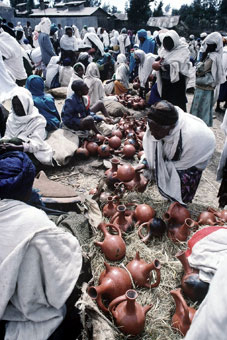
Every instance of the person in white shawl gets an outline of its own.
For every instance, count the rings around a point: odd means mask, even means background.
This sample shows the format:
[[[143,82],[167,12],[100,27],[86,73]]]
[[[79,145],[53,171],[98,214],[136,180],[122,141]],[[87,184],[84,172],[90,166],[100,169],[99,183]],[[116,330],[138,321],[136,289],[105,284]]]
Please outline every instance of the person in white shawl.
[[[130,51],[131,42],[130,39],[129,35],[127,33],[127,29],[125,28],[124,27],[121,31],[119,36],[118,37],[119,46],[120,50],[120,53],[125,54],[129,53]]]
[[[99,100],[103,100],[105,96],[104,88],[101,80],[100,79],[100,75],[98,67],[96,63],[93,62],[88,65],[84,78],[84,83],[88,86],[89,90],[88,95],[90,98],[90,105],[92,106],[98,102]]]
[[[215,149],[215,138],[213,133],[206,125],[203,121],[198,118],[186,113],[179,108],[166,101],[160,101],[151,107],[147,120],[148,124],[143,140],[143,146],[146,160],[149,170],[148,174],[155,177],[158,188],[162,196],[172,201],[176,201],[182,204],[186,204],[192,201],[197,189],[203,171],[206,167]]]
[[[115,95],[120,95],[127,92],[129,88],[129,68],[127,64],[127,60],[125,55],[123,54],[119,54],[117,57],[116,65],[116,69],[115,76],[116,80],[114,82],[114,91]]]
[[[5,100],[10,98],[12,93],[17,86],[15,82],[15,78],[9,73],[3,61],[1,51],[0,52],[0,71],[1,69],[0,76],[0,104]]]
[[[70,79],[70,81],[67,88],[67,98],[73,95],[74,92],[73,91],[71,87],[73,82],[76,80],[83,80],[84,78],[85,71],[85,67],[82,63],[78,62],[73,66],[73,73]]]
[[[157,81],[157,86],[159,94],[161,98],[170,102],[174,105],[180,106],[182,110],[186,111],[186,104],[187,100],[186,95],[186,89],[188,80],[191,75],[192,71],[192,64],[190,61],[190,52],[188,48],[188,44],[182,41],[176,31],[170,30],[159,36],[162,46],[159,50],[159,56],[161,60],[161,65],[160,69],[156,71]]]
[[[157,56],[151,53],[147,53],[147,54],[143,51],[139,49],[135,50],[134,53],[135,63],[139,65],[138,70],[138,76],[140,83],[140,95],[144,97],[144,91],[148,89],[148,85],[147,83],[148,79],[152,72],[152,65],[155,60]]]
[[[8,117],[6,124],[6,129],[5,134],[1,141],[0,147],[4,150],[17,150],[27,152],[34,155],[34,158],[43,164],[48,165],[53,165],[52,162],[53,152],[51,148],[44,140],[46,137],[46,119],[40,114],[39,114],[38,110],[34,105],[31,93],[27,89],[19,87],[15,92],[12,99],[12,109]]]
[[[217,32],[213,32],[206,37],[203,43],[207,48],[203,54],[202,61],[197,64],[197,69],[196,88],[190,113],[194,115],[204,120],[204,121],[208,126],[212,126],[213,120],[213,112],[214,96],[215,88],[221,84],[225,82],[226,78],[222,60],[223,54],[223,42],[221,34]]]
[[[27,339],[38,340],[56,339],[63,328],[62,320],[72,312],[70,305],[75,303],[78,298],[78,293],[75,287],[80,274],[82,263],[81,249],[78,240],[73,236],[57,227],[42,210],[32,207],[26,203],[30,197],[35,174],[35,168],[28,156],[24,152],[13,151],[0,155],[0,227],[1,231],[0,246],[0,285],[1,289],[0,310],[0,319],[7,323],[3,329],[5,335],[4,339],[17,340],[23,340]],[[57,336],[52,338],[53,332]],[[64,339],[69,339],[66,334]],[[74,332],[71,327],[70,332]]]
[[[104,54],[104,46],[102,42],[99,37],[98,37],[96,33],[92,32],[89,32],[85,34],[83,41],[84,45],[88,46],[92,48],[98,48],[99,51],[102,57]]]

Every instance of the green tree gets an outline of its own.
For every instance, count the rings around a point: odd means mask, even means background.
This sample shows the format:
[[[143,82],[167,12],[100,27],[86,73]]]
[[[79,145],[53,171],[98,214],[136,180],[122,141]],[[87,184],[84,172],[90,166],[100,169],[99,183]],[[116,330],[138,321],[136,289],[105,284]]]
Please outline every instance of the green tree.
[[[156,17],[163,16],[163,12],[162,7],[163,7],[163,3],[161,0],[160,2],[157,7],[157,9],[156,7],[153,11],[153,16]]]
[[[146,24],[151,15],[150,3],[154,1],[155,0],[130,0],[129,7],[128,12],[127,10],[128,15],[128,19],[130,26],[136,28],[138,27]]]
[[[34,1],[32,0],[27,0],[26,8],[29,13],[31,13],[33,8],[34,8]]]
[[[222,30],[222,29],[226,30],[227,14],[227,2],[226,0],[222,0],[219,7],[218,14],[218,28]]]
[[[101,0],[86,0],[85,6],[88,7],[99,7],[101,4]]]

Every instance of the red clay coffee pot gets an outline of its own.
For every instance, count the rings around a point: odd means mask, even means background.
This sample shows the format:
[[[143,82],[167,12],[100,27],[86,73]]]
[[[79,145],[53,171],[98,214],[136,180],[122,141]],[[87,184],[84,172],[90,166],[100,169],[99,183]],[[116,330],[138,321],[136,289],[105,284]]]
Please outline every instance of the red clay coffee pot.
[[[104,312],[108,312],[107,308],[103,302],[103,298],[107,299],[109,302],[119,296],[123,294],[129,289],[130,289],[132,285],[130,277],[126,270],[122,268],[116,267],[111,266],[105,262],[104,263],[106,270],[100,275],[99,282],[99,286],[92,286],[88,288],[88,293],[91,298],[96,300],[98,305]]]
[[[144,329],[146,316],[146,313],[151,309],[152,305],[148,305],[143,307],[135,301],[138,295],[135,290],[130,289],[123,295],[118,297],[111,302],[109,306],[109,310],[112,314],[115,320],[117,325],[124,334],[131,335],[137,335],[141,333]]]
[[[109,218],[111,218],[117,211],[117,206],[118,205],[114,204],[114,198],[112,196],[108,196],[107,200],[108,202],[103,208],[103,216]]]
[[[105,171],[106,181],[106,185],[107,183],[108,187],[113,188],[114,184],[115,183],[119,181],[116,176],[116,175],[118,168],[119,164],[120,166],[120,161],[118,159],[114,158],[111,159],[112,168],[109,169]]]
[[[138,204],[134,212],[134,216],[137,222],[136,225],[137,226],[145,222],[147,222],[152,219],[155,215],[156,214],[154,209],[150,206],[147,204]]]
[[[217,217],[219,221],[219,225],[221,220],[222,224],[223,223],[227,222],[227,210],[217,211],[214,209],[210,207],[207,209],[208,211],[213,213],[215,217]]]
[[[186,218],[184,222],[181,226],[178,227],[168,228],[167,234],[170,239],[174,242],[177,243],[178,241],[182,242],[186,241],[191,231],[194,227],[197,227],[197,223],[192,220],[193,219],[187,218]]]
[[[134,281],[137,286],[141,287],[152,288],[157,287],[160,283],[160,270],[161,266],[160,262],[156,259],[151,263],[147,263],[142,259],[140,259],[139,252],[137,252],[135,257],[132,261],[128,263],[127,268],[131,274]],[[156,276],[156,280],[152,285],[150,282],[150,276],[153,269],[156,273],[157,277]]]
[[[118,205],[117,209],[117,213],[112,217],[111,222],[112,223],[117,226],[124,232],[126,232],[132,229],[133,225],[132,215],[131,211],[130,213],[126,210],[126,206],[124,205]]]
[[[171,290],[170,293],[174,299],[175,300],[176,308],[175,314],[173,315],[171,324],[172,328],[177,330],[184,336],[185,336],[189,328],[194,317],[196,311],[194,308],[188,307],[181,293],[181,289],[179,288],[175,290]]]
[[[116,261],[120,260],[125,256],[126,250],[126,246],[124,241],[121,236],[122,235],[120,229],[116,226],[112,224],[108,224],[102,223],[97,227],[103,232],[104,236],[104,241],[100,242],[95,241],[95,245],[100,246],[106,258],[107,259],[111,261]],[[114,230],[118,234],[112,234],[109,230],[108,232],[108,228],[110,228],[110,230]]]
[[[190,218],[190,212],[183,206],[179,203],[177,202],[173,202],[169,207],[167,211],[164,215],[164,219],[170,228],[171,227],[179,226],[183,224],[186,218]]]
[[[139,236],[145,244],[150,238],[155,237],[161,237],[166,231],[166,225],[164,221],[162,219],[154,217],[148,222],[142,223],[139,228],[138,230],[138,234]],[[144,233],[144,229],[146,229],[147,234],[145,236]]]

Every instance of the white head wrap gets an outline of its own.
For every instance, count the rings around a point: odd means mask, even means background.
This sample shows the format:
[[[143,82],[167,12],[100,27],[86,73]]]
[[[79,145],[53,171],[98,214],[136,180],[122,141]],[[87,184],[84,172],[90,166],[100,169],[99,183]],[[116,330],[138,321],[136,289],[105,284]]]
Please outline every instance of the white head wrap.
[[[41,21],[39,25],[40,31],[43,33],[45,33],[49,35],[50,34],[50,30],[51,22],[49,18],[45,17],[44,17],[40,19],[42,20]]]

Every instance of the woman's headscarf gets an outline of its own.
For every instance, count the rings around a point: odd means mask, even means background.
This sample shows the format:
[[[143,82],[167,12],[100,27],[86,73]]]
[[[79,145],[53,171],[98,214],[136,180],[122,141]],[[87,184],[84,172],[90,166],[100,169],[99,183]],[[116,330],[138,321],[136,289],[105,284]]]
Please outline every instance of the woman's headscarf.
[[[80,62],[76,62],[78,63],[74,64],[73,69],[75,74],[78,76],[77,69],[78,71],[78,68],[82,67],[85,74],[85,66]]]
[[[26,83],[26,88],[30,91],[33,96],[43,96],[44,94],[44,82],[42,78],[40,76],[36,75],[32,75],[28,77]]]
[[[211,69],[212,77],[213,75],[215,85],[218,85],[224,83],[226,79],[222,61],[223,53],[223,42],[221,34],[217,32],[213,32],[207,36],[203,42],[203,47],[205,44],[205,46],[209,44],[216,44],[217,46],[214,52],[210,52],[209,55],[210,59],[213,61],[212,64]]]
[[[137,32],[138,38],[142,37],[146,39],[147,37],[147,31],[145,29],[141,29]]]
[[[91,48],[92,46],[91,42],[98,48],[101,53],[102,56],[104,53],[104,46],[102,42],[99,37],[98,37],[96,33],[90,32],[89,32],[85,34],[83,41],[85,45],[89,45]]]
[[[124,54],[120,54],[117,56],[116,67],[116,80],[120,81],[124,86],[124,87],[128,89],[129,87],[129,68],[127,64],[127,59],[125,55]]]
[[[45,17],[41,18],[41,21],[39,25],[37,26],[39,26],[39,30],[43,33],[45,33],[49,35],[50,34],[51,22],[49,18],[48,17]]]
[[[147,80],[152,71],[152,65],[154,61],[157,56],[151,53],[145,54],[146,53],[142,50],[139,49],[134,51],[134,55],[137,56],[140,60],[140,62],[138,70],[138,74],[141,86],[141,87],[145,87]]]
[[[117,63],[118,65],[122,63],[127,63],[127,59],[125,55],[121,53],[121,55],[120,53],[117,57]]]
[[[100,78],[100,74],[97,64],[93,62],[92,62],[88,65],[85,75],[84,79],[85,78]]]

